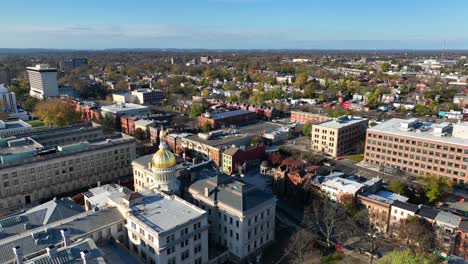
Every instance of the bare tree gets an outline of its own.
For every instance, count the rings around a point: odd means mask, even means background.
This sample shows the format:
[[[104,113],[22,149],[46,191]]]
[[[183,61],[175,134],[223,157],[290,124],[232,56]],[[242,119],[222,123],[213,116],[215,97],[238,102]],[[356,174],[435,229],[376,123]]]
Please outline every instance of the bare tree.
[[[383,244],[384,234],[373,226],[369,226],[368,231],[369,232],[366,232],[361,235],[361,239],[359,243],[362,250],[368,254],[369,254],[370,260],[370,264],[373,264],[374,257],[377,253],[379,249],[382,245]]]
[[[292,264],[317,263],[315,262],[320,259],[320,255],[318,251],[314,247],[314,236],[308,231],[304,229],[300,229],[292,235],[290,239],[289,244],[286,250],[286,254],[288,255],[288,262]]]
[[[345,208],[342,205],[334,203],[328,200],[314,200],[311,205],[306,210],[304,220],[304,224],[310,232],[319,234],[318,235],[317,241],[327,248],[330,248],[346,239],[348,235],[353,232],[353,224],[347,216]]]

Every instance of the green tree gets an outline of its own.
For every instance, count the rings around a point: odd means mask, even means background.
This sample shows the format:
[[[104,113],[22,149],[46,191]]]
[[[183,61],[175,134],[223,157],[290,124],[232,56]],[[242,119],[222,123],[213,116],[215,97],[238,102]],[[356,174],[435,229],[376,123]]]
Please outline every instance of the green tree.
[[[20,103],[20,107],[25,110],[30,112],[34,110],[35,107],[40,101],[36,98],[28,96],[25,100]]]
[[[380,98],[382,91],[380,88],[376,88],[373,93],[368,97],[368,106],[372,108],[374,108],[378,106],[380,102]]]
[[[260,136],[258,135],[254,137],[250,140],[250,144],[252,145],[255,145],[263,143],[263,138]]]
[[[426,195],[426,196],[431,203],[435,201],[441,197],[444,193],[444,192],[448,192],[451,191],[452,186],[452,182],[448,179],[444,177],[439,177],[435,175],[429,175],[427,176],[423,176],[419,177]]]
[[[54,126],[61,127],[79,121],[81,117],[81,111],[76,111],[73,104],[67,101],[59,99],[49,99],[49,100],[41,102],[37,104],[34,110],[33,115],[40,118],[44,122],[46,126]]]
[[[304,72],[300,72],[296,74],[296,79],[294,83],[294,86],[298,88],[305,84],[308,80],[308,74],[305,70]]]
[[[302,131],[303,135],[309,138],[311,137],[312,125],[310,121],[306,121],[303,126]]]
[[[390,66],[392,66],[387,62],[385,62],[381,64],[381,71],[384,72],[388,72],[390,70]]]
[[[400,180],[395,180],[397,181],[393,181],[388,187],[388,191],[389,190],[393,192],[401,195],[405,195],[405,194],[407,190],[407,184],[404,182]]]
[[[201,115],[206,109],[206,108],[203,104],[195,103],[191,105],[191,109],[190,116],[193,118],[195,118]]]
[[[209,97],[210,95],[210,91],[206,89],[204,91],[203,89],[202,96],[205,97]]]
[[[376,126],[378,124],[374,121],[370,121],[372,122],[369,122],[369,126],[372,127]]]
[[[305,98],[313,98],[315,95],[316,83],[314,82],[309,82],[304,89],[303,94]]]
[[[206,122],[206,124],[205,122],[201,128],[202,131],[205,132],[209,132],[212,128],[210,123],[208,122]]]
[[[434,264],[439,263],[436,256],[434,255],[421,253],[417,253],[413,252],[410,250],[404,250],[400,251],[393,251],[387,254],[381,259],[379,260],[379,264]]]
[[[265,100],[265,96],[263,92],[254,92],[249,98],[248,100],[250,104],[255,105],[261,105],[263,104]]]
[[[278,88],[272,88],[267,91],[267,98],[270,100],[280,99],[284,97],[285,96],[285,92],[282,89]]]

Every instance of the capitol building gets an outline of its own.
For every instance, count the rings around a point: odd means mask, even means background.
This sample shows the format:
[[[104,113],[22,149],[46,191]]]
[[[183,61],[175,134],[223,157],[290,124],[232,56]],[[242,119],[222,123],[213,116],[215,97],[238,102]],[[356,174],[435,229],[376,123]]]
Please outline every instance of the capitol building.
[[[177,179],[176,170],[177,164],[175,155],[169,150],[167,145],[164,140],[165,136],[165,131],[161,130],[160,136],[161,142],[159,146],[159,149],[155,154],[143,156],[137,159],[132,162],[134,177],[135,192],[152,191],[158,190],[156,191],[170,192],[177,191],[179,187],[179,182]]]

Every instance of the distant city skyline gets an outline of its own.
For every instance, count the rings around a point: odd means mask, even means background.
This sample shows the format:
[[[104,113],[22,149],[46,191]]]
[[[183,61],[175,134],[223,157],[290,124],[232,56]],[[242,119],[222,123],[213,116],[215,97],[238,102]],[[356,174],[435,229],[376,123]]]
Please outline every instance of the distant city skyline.
[[[322,1],[293,0],[288,2],[271,0],[231,0],[119,1],[95,1],[85,0],[71,3],[66,1],[46,0],[30,2],[25,8],[25,3],[10,1],[2,6],[2,18],[0,22],[0,48],[98,49],[135,48],[222,49],[362,49],[366,50],[381,49],[468,49],[467,18],[468,2],[461,0],[446,2],[432,0],[420,1],[408,1],[396,0],[388,2],[367,0],[355,1],[340,1],[336,0]]]

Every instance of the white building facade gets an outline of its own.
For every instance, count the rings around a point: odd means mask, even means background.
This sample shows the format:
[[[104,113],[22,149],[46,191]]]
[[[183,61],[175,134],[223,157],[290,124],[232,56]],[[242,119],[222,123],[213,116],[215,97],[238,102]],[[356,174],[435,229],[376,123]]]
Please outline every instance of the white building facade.
[[[30,89],[30,96],[37,98],[42,100],[47,97],[52,97],[59,96],[58,86],[57,79],[57,69],[51,68],[46,64],[39,64],[34,67],[27,67],[28,77],[29,75]]]

